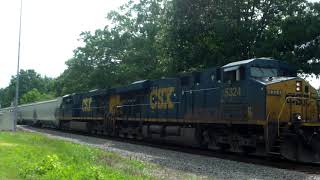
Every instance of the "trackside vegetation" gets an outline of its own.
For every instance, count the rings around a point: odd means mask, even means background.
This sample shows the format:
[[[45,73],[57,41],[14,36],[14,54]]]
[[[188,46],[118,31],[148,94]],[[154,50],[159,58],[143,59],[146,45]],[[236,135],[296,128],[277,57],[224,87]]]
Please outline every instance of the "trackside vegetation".
[[[66,179],[70,180],[74,179],[78,180],[97,179],[152,179],[145,172],[146,165],[140,161],[132,160],[121,157],[117,154],[108,152],[92,147],[46,137],[46,136],[35,133],[25,132],[19,132],[15,133],[9,132],[0,132],[0,179],[60,179],[58,180]]]

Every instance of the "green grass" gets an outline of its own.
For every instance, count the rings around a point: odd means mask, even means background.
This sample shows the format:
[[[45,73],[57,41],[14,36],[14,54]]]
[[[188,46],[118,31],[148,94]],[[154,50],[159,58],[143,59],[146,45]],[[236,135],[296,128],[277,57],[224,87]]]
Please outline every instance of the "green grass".
[[[5,179],[58,179],[56,180],[69,179],[85,180],[92,179],[148,179],[152,178],[145,174],[146,165],[140,161],[132,160],[121,157],[117,154],[104,151],[96,148],[51,138],[36,133],[22,132],[0,132],[0,180]]]

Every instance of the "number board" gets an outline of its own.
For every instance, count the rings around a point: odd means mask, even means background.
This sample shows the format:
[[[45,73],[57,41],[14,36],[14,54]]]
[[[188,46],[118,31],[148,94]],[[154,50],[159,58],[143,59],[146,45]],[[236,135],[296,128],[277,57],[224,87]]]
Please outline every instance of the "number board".
[[[225,88],[224,91],[224,96],[231,97],[241,96],[241,88],[239,87],[233,87],[229,88]]]

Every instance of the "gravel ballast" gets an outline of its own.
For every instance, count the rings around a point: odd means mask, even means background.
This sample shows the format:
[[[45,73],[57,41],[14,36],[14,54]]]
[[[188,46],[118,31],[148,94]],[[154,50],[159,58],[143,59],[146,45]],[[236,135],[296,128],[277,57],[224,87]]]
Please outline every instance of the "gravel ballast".
[[[320,174],[310,174],[288,170],[247,163],[239,162],[211,157],[192,154],[157,148],[148,146],[133,144],[111,140],[68,133],[45,129],[39,129],[20,125],[19,130],[39,132],[51,137],[87,145],[97,147],[104,150],[114,152],[123,156],[158,165],[160,166],[150,173],[154,176],[166,179],[183,179],[187,177],[199,179],[278,179],[299,180],[304,179],[309,180],[310,179],[320,180]]]

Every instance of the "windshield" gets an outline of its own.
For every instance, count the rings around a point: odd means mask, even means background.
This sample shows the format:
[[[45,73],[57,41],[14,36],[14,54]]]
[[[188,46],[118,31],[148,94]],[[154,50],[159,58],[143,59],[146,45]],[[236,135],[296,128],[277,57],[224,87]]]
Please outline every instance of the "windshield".
[[[277,69],[273,68],[269,68],[255,67],[251,67],[251,76],[254,77],[276,77],[278,76],[278,72]]]

